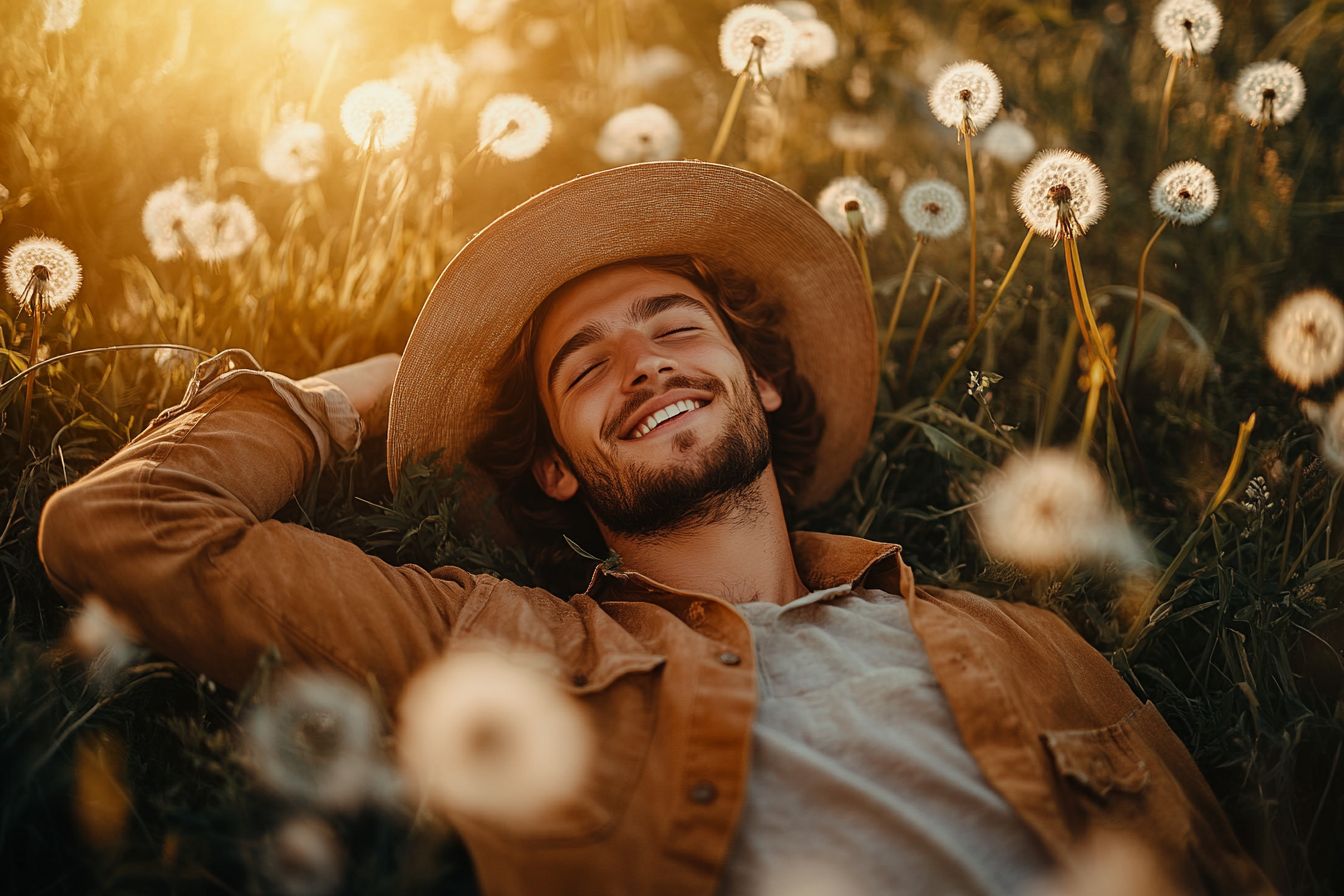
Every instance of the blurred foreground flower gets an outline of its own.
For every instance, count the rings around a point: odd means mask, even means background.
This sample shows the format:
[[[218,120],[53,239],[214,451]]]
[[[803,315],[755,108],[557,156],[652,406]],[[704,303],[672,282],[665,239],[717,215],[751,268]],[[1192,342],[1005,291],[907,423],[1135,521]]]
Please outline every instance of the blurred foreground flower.
[[[907,225],[918,237],[935,240],[947,238],[961,231],[965,225],[966,215],[966,202],[960,191],[950,183],[934,178],[915,183],[906,189],[901,199],[900,212]]]
[[[419,102],[438,107],[449,107],[456,103],[461,66],[437,43],[412,47],[401,55],[394,65],[395,74],[393,81]]]
[[[495,35],[484,35],[473,40],[463,48],[460,54],[463,69],[475,75],[502,75],[513,71],[519,64],[518,57],[508,42]]]
[[[327,821],[317,816],[299,815],[288,819],[264,840],[258,856],[258,870],[279,896],[324,896],[337,890],[342,882],[345,860],[344,851],[340,839]]]
[[[1344,365],[1344,308],[1336,297],[1321,288],[1299,293],[1283,301],[1267,323],[1264,347],[1269,364],[1280,378],[1301,390],[1335,377]]]
[[[222,202],[206,201],[196,206],[183,222],[182,230],[198,256],[207,263],[218,263],[238,257],[252,246],[258,236],[258,223],[250,207],[240,197],[234,196]]]
[[[838,51],[838,41],[834,30],[825,22],[815,18],[794,21],[796,34],[795,47],[795,64],[803,69],[815,70],[821,68],[836,58]]]
[[[1044,450],[1033,456],[1014,456],[984,483],[985,496],[977,514],[986,551],[996,560],[1003,560],[1031,570],[1049,569],[1080,561],[1108,559],[1135,561],[1140,550],[1132,534],[1111,504],[1105,481],[1094,465],[1063,450]]]
[[[1014,200],[1019,213],[1028,227],[1037,234],[1058,242],[1061,238],[1079,236],[1103,217],[1107,204],[1106,184],[1099,169],[1087,156],[1068,150],[1052,149],[1040,152],[1020,175],[1014,187]]]
[[[409,141],[415,130],[416,120],[415,102],[405,90],[390,81],[368,81],[350,90],[342,103],[339,115],[342,126],[349,139],[362,151],[378,153],[396,150]]]
[[[82,283],[82,268],[77,255],[60,241],[47,236],[29,236],[14,244],[6,255],[4,266],[6,286],[21,310],[40,319],[69,303],[78,292]]]
[[[779,10],[759,4],[748,4],[732,10],[723,21],[719,37],[720,58],[725,68],[734,75],[749,74],[758,80],[774,78],[784,74],[794,63],[797,34],[792,21]]]
[[[1299,69],[1287,61],[1277,60],[1253,63],[1243,68],[1238,77],[1233,93],[1234,102],[1238,111],[1253,125],[1261,129],[1271,128],[1291,121],[1304,106],[1306,91],[1306,85]]]
[[[77,616],[71,621],[67,630],[67,636],[71,645],[83,661],[88,664],[97,663],[99,676],[106,678],[114,675],[133,660],[139,648],[130,633],[130,625],[115,613],[101,598],[90,596],[85,599],[83,607]]]
[[[858,210],[862,216],[863,231],[869,236],[881,233],[887,227],[888,207],[883,195],[860,176],[846,176],[833,179],[819,194],[816,204],[821,214],[841,235],[848,236],[852,232],[846,207],[850,201],[858,202]]]
[[[1337,473],[1344,473],[1344,392],[1341,392],[1327,408],[1313,402],[1303,401],[1303,410],[1307,417],[1320,428],[1322,434],[1321,455]]]
[[[835,147],[846,152],[876,152],[885,144],[889,130],[884,121],[874,116],[855,113],[839,113],[832,117],[828,126],[828,138]]]
[[[686,56],[674,48],[666,45],[655,45],[643,50],[633,48],[627,54],[624,60],[621,78],[623,84],[646,89],[650,89],[669,79],[685,74],[692,67]]]
[[[668,110],[655,104],[645,104],[618,112],[606,122],[596,144],[596,153],[607,164],[620,165],[644,161],[674,159],[681,148],[681,130],[676,120]]]
[[[471,31],[479,33],[489,31],[495,28],[514,5],[515,0],[453,0],[451,11],[458,24]]]
[[[1008,117],[991,124],[983,134],[980,142],[982,149],[992,157],[1009,166],[1018,166],[1027,161],[1036,152],[1037,142],[1031,131],[1023,125]]]
[[[408,686],[399,708],[400,761],[410,783],[438,811],[488,819],[516,826],[557,808],[577,793],[588,775],[593,749],[593,734],[580,704],[542,674],[489,652],[453,652],[418,675]]]
[[[44,14],[43,23],[41,29],[43,33],[64,33],[70,31],[79,21],[82,15],[83,0],[43,0]]]
[[[942,124],[956,128],[960,136],[974,135],[993,120],[1002,105],[1002,89],[999,79],[988,66],[977,61],[968,60],[948,65],[938,75],[928,93],[928,101],[931,111]]]
[[[1222,16],[1216,5],[1208,0],[1163,0],[1154,11],[1152,25],[1154,36],[1169,56],[1189,60],[1209,53],[1217,43],[1223,24]]]
[[[142,214],[142,229],[155,258],[164,263],[184,256],[189,243],[183,231],[186,220],[200,202],[194,184],[186,179],[179,179],[170,186],[156,191],[147,198]]]
[[[284,184],[297,185],[309,182],[317,177],[326,161],[325,132],[321,125],[315,122],[301,120],[289,120],[274,128],[263,145],[260,156],[261,169],[272,179]]]
[[[776,0],[773,7],[795,22],[817,19],[817,9],[806,0]]]
[[[74,789],[73,813],[81,839],[88,845],[101,850],[111,850],[120,843],[131,808],[125,777],[125,749],[120,737],[112,733],[85,729],[76,742],[73,765]]]
[[[518,161],[532,157],[547,145],[551,134],[552,120],[546,109],[529,96],[521,94],[499,94],[490,99],[480,113],[478,128],[478,150],[490,152],[507,161]]]
[[[378,722],[372,705],[364,692],[348,681],[308,671],[290,674],[278,687],[270,700],[255,707],[245,724],[254,765],[261,780],[280,795],[321,808],[340,811],[354,810],[377,793],[382,769],[378,752]]]
[[[1219,193],[1215,177],[1208,168],[1196,161],[1188,160],[1171,165],[1160,173],[1153,183],[1150,194],[1152,208],[1158,215],[1175,223],[1193,225],[1201,223],[1209,217],[1217,206]]]

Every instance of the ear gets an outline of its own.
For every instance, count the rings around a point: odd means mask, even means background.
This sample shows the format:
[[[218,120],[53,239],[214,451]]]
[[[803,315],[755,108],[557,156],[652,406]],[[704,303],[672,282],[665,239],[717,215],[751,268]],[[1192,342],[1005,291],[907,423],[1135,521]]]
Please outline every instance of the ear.
[[[782,404],[782,396],[772,383],[757,374],[753,374],[756,385],[764,408],[767,412],[777,410]]]
[[[567,464],[558,457],[553,447],[533,462],[533,475],[542,491],[554,500],[561,501],[569,500],[577,493],[579,482]]]

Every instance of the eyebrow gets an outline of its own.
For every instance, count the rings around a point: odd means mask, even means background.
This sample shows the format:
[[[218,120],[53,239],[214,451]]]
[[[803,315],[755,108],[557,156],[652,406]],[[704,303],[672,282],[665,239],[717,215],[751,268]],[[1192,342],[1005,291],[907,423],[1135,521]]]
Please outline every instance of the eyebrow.
[[[691,308],[708,314],[708,310],[702,302],[688,295],[675,293],[642,298],[634,302],[627,315],[627,320],[634,324],[642,323],[666,311],[681,307]],[[550,364],[547,382],[548,390],[553,390],[564,362],[573,354],[588,346],[600,341],[609,335],[611,329],[603,322],[594,322],[584,326],[561,347]]]

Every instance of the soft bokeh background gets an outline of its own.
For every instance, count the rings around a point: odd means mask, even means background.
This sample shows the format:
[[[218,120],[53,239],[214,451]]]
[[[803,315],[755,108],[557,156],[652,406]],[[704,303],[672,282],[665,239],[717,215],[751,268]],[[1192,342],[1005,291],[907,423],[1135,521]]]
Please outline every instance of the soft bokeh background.
[[[984,557],[967,506],[1012,445],[1071,443],[1087,397],[1071,383],[1081,372],[1060,346],[1071,313],[1061,251],[1037,239],[969,366],[1003,376],[980,401],[957,393],[930,409],[926,399],[965,334],[966,236],[923,248],[892,355],[903,362],[936,277],[946,278],[929,337],[904,393],[902,362],[889,363],[872,443],[849,488],[803,524],[900,542],[921,579],[1039,603],[1059,613],[1110,657],[1141,698],[1156,702],[1207,774],[1247,847],[1285,893],[1341,892],[1342,599],[1331,469],[1319,459],[1319,435],[1261,359],[1265,316],[1295,289],[1344,285],[1343,9],[1325,0],[1226,3],[1220,44],[1177,80],[1168,149],[1157,152],[1158,105],[1169,62],[1149,30],[1152,2],[818,2],[816,8],[840,39],[835,61],[749,89],[722,160],[775,177],[811,200],[838,174],[862,174],[893,203],[891,223],[868,243],[879,320],[887,315],[914,241],[894,210],[905,185],[935,175],[965,188],[965,163],[954,132],[933,120],[924,93],[943,64],[975,57],[1002,77],[1006,116],[1025,124],[1042,147],[1070,147],[1097,161],[1111,190],[1111,208],[1080,246],[1098,312],[1122,332],[1132,308],[1138,257],[1156,226],[1147,187],[1165,164],[1196,157],[1217,174],[1224,200],[1207,224],[1168,230],[1152,250],[1146,284],[1170,309],[1153,315],[1130,408],[1150,483],[1142,480],[1115,421],[1102,420],[1093,454],[1150,558],[1144,569],[1075,566],[1038,576]],[[73,304],[44,324],[47,353],[145,342],[248,349],[268,367],[297,377],[402,346],[437,272],[475,231],[537,190],[604,166],[594,147],[604,122],[620,109],[655,101],[678,119],[684,157],[706,158],[735,79],[718,63],[717,27],[731,5],[714,0],[478,3],[431,0],[89,0],[69,32],[43,33],[44,2],[5,0],[0,14],[0,251],[34,232],[64,240],[83,260],[86,283]],[[79,356],[44,368],[38,379],[32,453],[19,457],[17,391],[5,390],[0,567],[5,580],[0,668],[0,876],[13,891],[206,892],[470,892],[469,864],[448,833],[388,804],[294,820],[295,805],[258,786],[238,751],[237,717],[269,689],[269,666],[246,696],[225,695],[176,666],[145,656],[105,677],[91,673],[62,637],[69,615],[44,580],[33,546],[42,500],[109,454],[179,396],[190,371],[182,356],[127,351]],[[451,530],[451,488],[416,468],[396,498],[388,494],[377,441],[327,479],[289,518],[336,532],[389,559],[497,570],[526,581],[531,573],[514,553]],[[422,94],[414,141],[373,160],[350,265],[345,255],[365,162],[338,124],[340,100],[360,82],[394,76],[403,53],[436,42],[462,66],[454,104],[434,105]],[[140,225],[145,199],[180,178],[197,180],[205,197],[241,197],[257,214],[260,237],[227,263],[154,259]],[[501,92],[526,92],[548,108],[555,124],[549,145],[527,161],[471,158],[480,107]],[[1231,109],[1230,86],[1245,63],[1281,57],[1301,66],[1308,88],[1305,109],[1288,125],[1261,135]],[[1232,496],[1175,575],[1166,610],[1132,650],[1120,646],[1133,607],[1190,535],[1228,467],[1240,422],[1258,416]],[[980,276],[998,284],[1024,233],[1009,196],[1016,171],[973,145],[978,163]],[[314,182],[285,186],[262,172],[258,152],[291,103],[325,129],[326,162]],[[31,320],[0,306],[7,379],[25,369]],[[847,153],[827,137],[837,114],[883,132],[879,150]],[[500,21],[479,34],[459,25],[453,13],[499,5]],[[1042,426],[1059,358],[1067,387],[1055,429]],[[277,842],[290,864],[338,869],[294,882],[276,870]],[[1328,403],[1338,383],[1328,382],[1307,397]]]

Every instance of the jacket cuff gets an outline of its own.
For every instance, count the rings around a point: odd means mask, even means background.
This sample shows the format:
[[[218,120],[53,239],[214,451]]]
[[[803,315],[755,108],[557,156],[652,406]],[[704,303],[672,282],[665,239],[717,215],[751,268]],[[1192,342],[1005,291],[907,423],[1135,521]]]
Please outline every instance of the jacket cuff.
[[[151,424],[151,429],[192,410],[220,389],[236,384],[245,388],[267,385],[279,396],[310,432],[316,444],[320,469],[327,466],[334,457],[353,453],[360,445],[363,433],[362,421],[349,399],[339,387],[317,376],[295,381],[280,374],[263,370],[250,353],[241,349],[227,349],[199,364],[179,404],[162,412]]]

